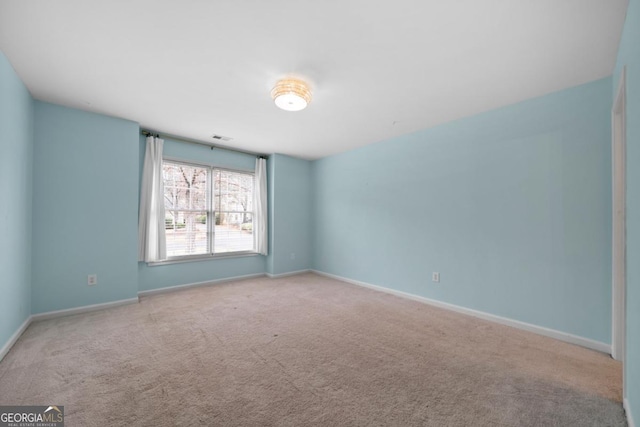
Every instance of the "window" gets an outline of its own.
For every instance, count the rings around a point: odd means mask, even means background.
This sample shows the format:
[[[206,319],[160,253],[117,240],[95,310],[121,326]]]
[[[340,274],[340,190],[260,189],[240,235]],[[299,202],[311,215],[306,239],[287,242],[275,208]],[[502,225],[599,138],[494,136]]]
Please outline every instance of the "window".
[[[255,251],[253,232],[253,200],[254,174],[250,173],[216,168],[173,161],[164,160],[163,167],[165,210],[165,227],[168,258],[191,256],[198,256]]]

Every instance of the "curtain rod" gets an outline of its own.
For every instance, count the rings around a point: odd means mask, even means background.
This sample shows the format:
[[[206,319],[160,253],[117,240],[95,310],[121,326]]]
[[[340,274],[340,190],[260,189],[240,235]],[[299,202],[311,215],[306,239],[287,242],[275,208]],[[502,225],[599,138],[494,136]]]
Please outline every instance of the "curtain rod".
[[[218,149],[230,151],[245,154],[252,155],[258,157],[267,159],[268,155],[260,153],[249,151],[225,147],[202,141],[199,141],[176,136],[175,135],[167,134],[141,129],[141,134],[147,136],[153,136],[162,137],[166,139],[171,139],[183,142],[194,144],[203,145],[211,148],[211,150]]]

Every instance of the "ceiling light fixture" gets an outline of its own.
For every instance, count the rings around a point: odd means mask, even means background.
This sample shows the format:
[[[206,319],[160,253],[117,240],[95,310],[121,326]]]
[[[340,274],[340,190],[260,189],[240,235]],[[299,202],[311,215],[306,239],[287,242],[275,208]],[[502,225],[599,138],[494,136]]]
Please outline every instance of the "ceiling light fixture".
[[[307,83],[301,80],[293,78],[286,78],[278,81],[272,90],[271,95],[275,102],[276,106],[287,111],[299,111],[307,107],[311,100],[311,92]]]

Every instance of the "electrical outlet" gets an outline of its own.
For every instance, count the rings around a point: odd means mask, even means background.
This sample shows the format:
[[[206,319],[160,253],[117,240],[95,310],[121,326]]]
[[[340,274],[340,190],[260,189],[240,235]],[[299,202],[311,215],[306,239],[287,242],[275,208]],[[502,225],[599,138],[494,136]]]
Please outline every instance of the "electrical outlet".
[[[88,279],[87,282],[89,286],[92,286],[97,285],[97,274],[90,274],[92,275],[88,275]]]
[[[439,272],[433,272],[432,275],[432,281],[435,282],[440,282],[440,276]]]

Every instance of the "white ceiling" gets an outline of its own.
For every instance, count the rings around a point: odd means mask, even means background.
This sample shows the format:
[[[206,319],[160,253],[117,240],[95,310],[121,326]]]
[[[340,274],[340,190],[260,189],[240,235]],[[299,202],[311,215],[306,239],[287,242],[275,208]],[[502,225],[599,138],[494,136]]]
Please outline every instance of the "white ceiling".
[[[311,160],[608,76],[612,73],[628,0],[396,0],[392,1],[324,0],[192,0],[74,1],[0,0],[0,47],[36,99],[137,121],[143,128],[208,142],[214,133],[235,138],[225,145],[262,153],[278,152]],[[288,75],[303,77],[312,84],[313,100],[308,108],[300,112],[285,112],[275,107],[268,93],[278,78]]]

